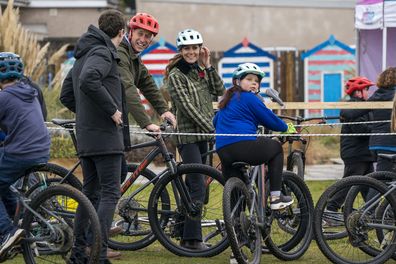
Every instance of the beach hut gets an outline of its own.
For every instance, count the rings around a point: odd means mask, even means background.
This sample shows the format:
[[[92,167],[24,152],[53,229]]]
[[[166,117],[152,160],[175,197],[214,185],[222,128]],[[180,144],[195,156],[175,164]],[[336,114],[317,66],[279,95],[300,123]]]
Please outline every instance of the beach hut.
[[[225,87],[227,88],[232,86],[232,74],[239,64],[249,62],[257,64],[264,72],[265,76],[262,81],[260,89],[270,88],[274,88],[274,61],[276,57],[257,46],[249,42],[246,37],[242,42],[236,45],[230,49],[224,52],[224,57],[218,62],[219,73],[222,78],[224,82]]]
[[[158,42],[154,44],[145,50],[140,55],[143,63],[148,69],[149,72],[152,76],[159,89],[162,86],[165,69],[168,64],[170,59],[174,57],[177,52],[177,48],[163,39],[161,38]],[[144,105],[146,110],[150,110],[150,106],[147,101],[142,94],[140,94],[142,102]]]
[[[305,102],[337,102],[341,100],[344,95],[344,90],[343,88],[345,81],[355,76],[355,67],[356,63],[355,54],[355,49],[335,39],[335,38],[332,34],[329,39],[313,48],[302,54],[302,58],[304,61],[304,82]],[[339,110],[308,110],[305,115],[312,116],[318,116],[322,115],[331,116],[335,116],[339,115]]]

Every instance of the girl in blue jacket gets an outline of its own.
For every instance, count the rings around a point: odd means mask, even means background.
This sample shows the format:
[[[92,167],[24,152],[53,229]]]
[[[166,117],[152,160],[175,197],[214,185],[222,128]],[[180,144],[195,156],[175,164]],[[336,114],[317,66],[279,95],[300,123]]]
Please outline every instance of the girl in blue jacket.
[[[238,66],[233,75],[233,82],[234,86],[227,90],[219,104],[219,111],[216,115],[213,121],[217,134],[256,134],[259,125],[262,125],[271,130],[284,132],[288,130],[288,126],[261,102],[254,92],[259,90],[261,80],[264,76],[264,72],[255,64],[251,63],[245,63]],[[278,210],[283,208],[293,203],[291,197],[281,195],[281,191],[283,163],[283,151],[281,145],[278,141],[266,137],[246,136],[242,137],[236,136],[216,136],[216,148],[221,161],[223,174],[226,179],[241,176],[240,171],[232,168],[232,163],[237,162],[245,162],[251,165],[259,165],[264,163],[268,163],[268,172],[270,181],[271,209]]]

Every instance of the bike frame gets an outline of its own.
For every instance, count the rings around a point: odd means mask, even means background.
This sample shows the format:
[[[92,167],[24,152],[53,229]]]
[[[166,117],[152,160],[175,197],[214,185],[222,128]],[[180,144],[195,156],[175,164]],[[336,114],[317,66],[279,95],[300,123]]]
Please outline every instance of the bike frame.
[[[152,179],[133,191],[129,197],[130,200],[148,186],[161,178],[168,173],[172,175],[176,175],[178,165],[175,160],[172,153],[169,152],[166,146],[163,136],[161,134],[154,136],[155,140],[149,142],[141,143],[132,146],[128,149],[131,150],[149,147],[154,147],[145,157],[134,172],[134,173],[128,176],[121,185],[121,195],[123,194],[132,186],[139,176],[141,172],[145,170],[157,156],[161,154],[165,161],[167,168],[158,174]],[[177,178],[171,182],[177,205],[180,206],[183,202],[188,212],[195,212],[196,209],[192,207],[192,200],[185,184],[180,178]],[[61,124],[58,122],[54,122],[54,123],[63,127],[69,132],[76,150],[77,147],[76,137],[74,131],[74,121],[69,119],[65,124]],[[80,165],[81,161],[79,160],[60,183],[64,182],[68,175],[74,172],[75,169]],[[209,177],[206,182],[207,186],[213,181]],[[147,209],[136,208],[135,211],[147,211]]]

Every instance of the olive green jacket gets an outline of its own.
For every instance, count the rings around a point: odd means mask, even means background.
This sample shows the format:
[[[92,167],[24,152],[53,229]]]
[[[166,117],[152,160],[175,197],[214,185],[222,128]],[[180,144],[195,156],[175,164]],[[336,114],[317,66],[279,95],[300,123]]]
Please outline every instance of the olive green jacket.
[[[169,109],[161,93],[147,69],[142,62],[140,57],[134,51],[128,40],[125,37],[118,48],[118,55],[120,59],[118,66],[118,70],[120,74],[122,82],[125,88],[127,108],[129,112],[141,128],[143,128],[152,123],[143,106],[137,89],[139,89],[141,92],[159,114],[161,115]]]
[[[225,89],[222,81],[219,75],[214,69],[202,71],[200,78],[198,67],[189,65],[182,59],[175,67],[171,69],[166,85],[171,97],[172,103],[172,110],[176,115],[178,132],[199,133],[214,133],[214,128],[212,122],[214,113],[212,105],[212,95],[219,96],[223,94]],[[210,139],[206,136],[177,136],[177,144],[184,144],[193,143]]]

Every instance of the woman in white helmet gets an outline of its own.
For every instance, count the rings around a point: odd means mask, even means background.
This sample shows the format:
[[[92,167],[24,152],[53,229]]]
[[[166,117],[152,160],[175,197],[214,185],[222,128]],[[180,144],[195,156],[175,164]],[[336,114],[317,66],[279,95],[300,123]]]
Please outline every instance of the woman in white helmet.
[[[171,98],[173,111],[176,115],[178,132],[203,133],[211,133],[215,130],[212,124],[213,115],[212,98],[223,94],[225,89],[221,78],[211,64],[209,49],[203,45],[203,40],[202,36],[198,31],[191,29],[187,29],[178,33],[176,43],[179,53],[171,60],[165,71],[165,85],[169,92]],[[206,163],[200,156],[208,151],[208,136],[177,136],[178,149],[184,163]],[[201,220],[186,219],[184,225],[181,246],[191,249],[202,250],[207,247],[202,241]],[[192,199],[197,202],[203,202],[205,195],[204,175],[187,175],[186,182]]]
[[[256,96],[255,92],[259,89],[261,80],[264,76],[264,72],[255,64],[251,63],[245,63],[239,65],[233,74],[233,87],[227,90],[219,105],[219,111],[216,115],[213,122],[218,134],[256,134],[259,124],[274,131],[288,132],[293,133],[294,128],[291,124],[290,129],[286,123],[278,117]],[[291,197],[281,195],[281,191],[283,163],[283,151],[281,145],[278,141],[265,137],[247,136],[249,137],[227,136],[216,136],[216,149],[222,164],[222,171],[225,178],[236,177],[241,177],[240,171],[232,167],[232,163],[237,162],[245,162],[251,165],[259,165],[264,163],[268,164],[268,171],[270,182],[270,193],[271,197],[270,204],[271,209],[278,210],[290,205],[293,202]]]

